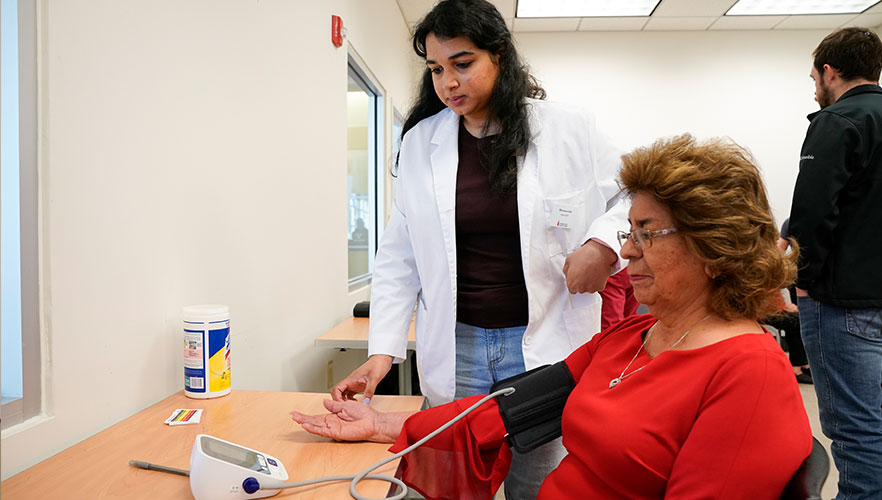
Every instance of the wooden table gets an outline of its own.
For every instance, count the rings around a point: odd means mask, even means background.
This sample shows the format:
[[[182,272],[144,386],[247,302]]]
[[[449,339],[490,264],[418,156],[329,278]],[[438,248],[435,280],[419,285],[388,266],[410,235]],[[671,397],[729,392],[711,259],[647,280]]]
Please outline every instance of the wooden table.
[[[314,345],[318,347],[344,349],[368,349],[369,318],[353,317],[343,321],[327,332],[315,339]],[[412,395],[412,355],[416,348],[414,324],[412,320],[409,328],[407,348],[409,352],[407,357],[402,364],[402,369],[398,371],[399,379],[399,394]]]
[[[135,468],[127,464],[132,459],[189,470],[189,460],[195,436],[204,433],[275,456],[285,464],[291,482],[331,475],[354,474],[390,455],[387,444],[371,443],[340,443],[306,433],[287,413],[294,409],[306,413],[324,413],[322,402],[329,395],[322,393],[290,393],[235,390],[225,397],[202,400],[188,398],[180,392],[2,482],[0,489],[5,500],[46,499],[192,499],[188,477]],[[349,482],[337,482],[285,490],[273,498],[298,499],[347,499]],[[415,396],[376,396],[370,404],[381,411],[414,411],[420,408],[423,398]],[[204,409],[200,424],[169,426],[163,423],[177,408]],[[389,489],[389,483],[371,480],[359,482],[359,493],[372,497],[384,497]],[[375,473],[394,475],[397,465],[397,460],[380,468]]]

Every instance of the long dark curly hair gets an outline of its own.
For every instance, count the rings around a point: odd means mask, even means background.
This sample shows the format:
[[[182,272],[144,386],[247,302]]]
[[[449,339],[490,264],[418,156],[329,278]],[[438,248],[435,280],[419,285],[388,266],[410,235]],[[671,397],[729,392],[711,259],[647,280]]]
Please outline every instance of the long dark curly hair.
[[[500,69],[489,100],[489,121],[483,126],[486,134],[492,122],[498,128],[498,133],[492,136],[482,151],[487,162],[492,193],[498,194],[510,193],[515,190],[517,179],[517,157],[525,155],[530,139],[530,133],[525,98],[545,99],[546,94],[520,57],[504,20],[494,5],[485,0],[443,0],[436,5],[415,28],[412,40],[414,50],[420,58],[426,59],[426,38],[430,33],[441,39],[449,39],[461,36],[467,37],[479,48],[488,51],[495,59]],[[402,132],[402,137],[420,121],[437,113],[446,107],[435,93],[431,71],[427,68],[422,77],[415,101],[406,118]]]

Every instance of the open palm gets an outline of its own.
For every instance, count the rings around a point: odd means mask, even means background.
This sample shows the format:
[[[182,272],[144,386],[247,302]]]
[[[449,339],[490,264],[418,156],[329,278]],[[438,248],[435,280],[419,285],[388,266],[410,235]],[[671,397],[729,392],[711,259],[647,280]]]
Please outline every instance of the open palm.
[[[293,420],[301,424],[303,429],[311,433],[330,438],[339,441],[356,441],[375,440],[377,429],[378,413],[369,406],[360,401],[349,400],[341,401],[324,400],[323,404],[330,413],[321,415],[308,415],[295,411],[289,412]]]

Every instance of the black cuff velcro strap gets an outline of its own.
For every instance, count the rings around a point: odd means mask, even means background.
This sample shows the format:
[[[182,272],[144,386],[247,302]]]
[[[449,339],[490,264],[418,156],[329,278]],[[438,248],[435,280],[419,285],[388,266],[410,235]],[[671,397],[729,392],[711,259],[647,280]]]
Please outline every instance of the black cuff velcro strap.
[[[491,393],[507,387],[512,387],[516,390],[510,394],[496,397],[500,413],[507,432],[506,438],[513,449],[521,453],[525,453],[561,436],[561,417],[567,399],[575,386],[575,382],[566,364],[562,361],[552,365],[545,365],[515,376],[496,382],[490,389]]]

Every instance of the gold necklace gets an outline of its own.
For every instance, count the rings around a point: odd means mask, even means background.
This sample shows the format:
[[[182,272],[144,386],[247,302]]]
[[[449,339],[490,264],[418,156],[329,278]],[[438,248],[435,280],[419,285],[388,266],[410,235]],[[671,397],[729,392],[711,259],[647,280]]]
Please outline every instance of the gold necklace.
[[[652,329],[651,327],[640,347],[618,377],[612,379],[609,384],[609,388],[611,389],[620,384],[625,378],[638,372],[647,366],[646,364],[629,373],[625,373],[645,346],[652,334]],[[697,322],[689,329],[674,343],[666,350],[672,349],[681,343],[690,332],[696,327],[711,316],[711,314],[709,314]]]

